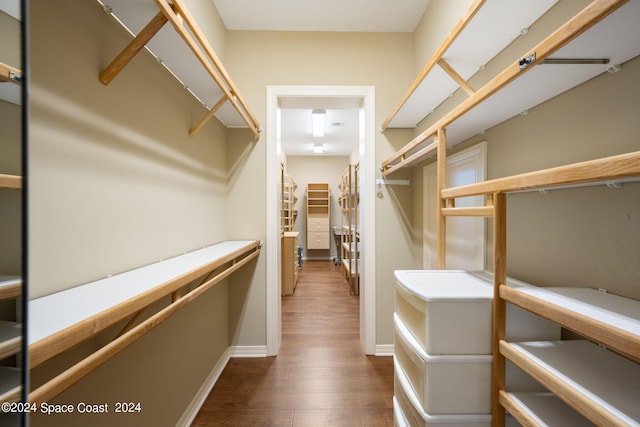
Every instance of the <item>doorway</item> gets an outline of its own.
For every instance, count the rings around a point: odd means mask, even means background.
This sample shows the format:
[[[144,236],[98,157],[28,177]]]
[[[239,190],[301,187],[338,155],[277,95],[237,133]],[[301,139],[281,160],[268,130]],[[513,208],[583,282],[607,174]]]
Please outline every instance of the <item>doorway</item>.
[[[280,215],[278,199],[278,187],[280,179],[280,162],[283,156],[280,138],[281,133],[280,106],[283,100],[310,98],[332,100],[345,99],[358,100],[358,161],[360,165],[360,210],[367,213],[359,216],[363,219],[360,224],[362,239],[361,249],[360,290],[360,340],[365,354],[375,354],[375,185],[375,131],[374,118],[375,92],[372,86],[267,86],[267,166],[266,194],[267,198],[267,239],[266,243],[267,279],[266,299],[267,325],[267,355],[277,355],[281,340],[281,278]]]

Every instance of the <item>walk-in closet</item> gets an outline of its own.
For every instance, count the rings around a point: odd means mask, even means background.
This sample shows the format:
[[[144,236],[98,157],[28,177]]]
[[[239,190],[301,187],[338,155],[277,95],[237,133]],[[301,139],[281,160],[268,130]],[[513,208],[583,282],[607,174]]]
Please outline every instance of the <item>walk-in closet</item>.
[[[640,0],[370,0],[366,2],[278,0],[0,0],[0,425],[9,427],[281,425],[296,426],[352,425],[409,427],[640,426],[640,25]]]

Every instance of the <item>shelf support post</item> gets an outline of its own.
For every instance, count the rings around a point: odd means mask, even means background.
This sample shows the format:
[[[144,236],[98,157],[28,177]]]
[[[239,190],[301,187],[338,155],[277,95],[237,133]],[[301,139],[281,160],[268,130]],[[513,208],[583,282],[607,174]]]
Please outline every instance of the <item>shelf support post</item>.
[[[120,72],[138,53],[151,39],[169,20],[161,10],[125,48],[99,75],[99,79],[102,84],[108,85]]]
[[[499,392],[505,388],[505,358],[500,352],[500,341],[504,340],[506,335],[506,304],[499,294],[499,287],[506,282],[507,275],[506,270],[506,193],[495,193],[493,197],[494,210],[493,223],[493,243],[494,247],[493,258],[494,284],[493,311],[493,342],[492,405],[493,427],[501,427],[505,425],[505,412],[499,400]]]
[[[446,130],[443,128],[439,128],[436,133],[437,153],[437,241],[437,269],[446,269],[446,218],[443,211],[447,206],[447,200],[442,198],[442,191],[446,186]]]

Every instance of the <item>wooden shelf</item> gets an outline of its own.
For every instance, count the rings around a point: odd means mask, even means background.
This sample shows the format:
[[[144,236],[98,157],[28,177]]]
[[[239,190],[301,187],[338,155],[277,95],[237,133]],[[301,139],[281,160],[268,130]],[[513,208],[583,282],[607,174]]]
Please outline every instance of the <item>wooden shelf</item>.
[[[494,125],[527,108],[520,103],[520,98],[538,98],[538,103],[548,99],[537,93],[546,91],[545,85],[535,84],[538,74],[555,73],[576,74],[567,78],[547,74],[547,81],[574,82],[555,89],[556,95],[578,83],[605,71],[605,69],[591,69],[583,72],[573,68],[536,67],[552,54],[563,54],[565,58],[579,58],[585,55],[570,55],[574,48],[592,54],[599,43],[607,50],[602,58],[616,58],[614,64],[620,64],[638,55],[638,46],[627,49],[625,41],[638,30],[637,17],[640,12],[640,3],[623,0],[594,0],[493,78],[443,115],[427,129],[382,163],[382,175],[386,176],[402,168],[411,166],[431,155],[437,155],[437,250],[438,269],[446,269],[446,216],[492,216],[493,224],[493,369],[492,406],[493,426],[505,426],[505,408],[513,412],[524,425],[540,425],[536,418],[545,414],[545,408],[537,408],[542,401],[553,401],[552,406],[558,406],[558,399],[521,397],[508,391],[505,374],[507,359],[535,378],[560,399],[597,425],[640,425],[640,335],[640,302],[590,290],[557,288],[509,288],[504,285],[507,281],[507,194],[529,190],[573,187],[603,183],[628,181],[640,179],[640,151],[521,174],[453,188],[446,188],[446,149],[462,140],[460,128],[465,128],[467,138],[490,127],[479,115],[490,116]],[[587,341],[564,341],[537,343],[507,343],[507,306],[511,303],[606,346],[608,350]],[[472,209],[455,207],[456,199],[469,196],[486,196],[486,206]],[[447,39],[432,61],[435,67],[452,41]],[[472,3],[469,15],[475,14],[482,1]],[[467,15],[452,36],[469,24]],[[462,87],[466,81],[453,77]],[[456,136],[449,139],[452,129]]]
[[[122,51],[99,75],[99,80],[107,86],[131,60],[145,47],[207,108],[206,115],[189,130],[189,136],[195,135],[207,121],[216,115],[224,125],[238,127],[243,125],[248,126],[258,140],[261,130],[261,126],[250,110],[225,68],[182,0],[156,0],[140,4],[126,0],[110,0],[107,5],[117,20],[134,38]],[[169,21],[175,31],[165,30],[165,25]],[[144,28],[140,28],[140,22],[148,22]],[[129,28],[136,28],[135,32]]]
[[[500,400],[503,405],[522,425],[542,425],[552,427],[562,427],[566,426],[577,427],[593,427],[593,424],[567,405],[560,399],[551,393],[546,392],[536,393],[507,393],[502,391],[500,395]]]
[[[30,393],[30,401],[46,401],[63,391],[118,353],[187,304],[243,266],[259,254],[261,245],[259,241],[227,241],[120,274],[30,301],[28,307],[30,315],[28,327],[29,365],[31,370],[79,343],[88,339],[119,321],[131,316],[131,320],[113,341],[37,389]],[[137,325],[139,318],[146,308],[163,298],[172,295],[170,304]],[[191,284],[197,285],[191,290],[180,296],[181,289]]]
[[[462,85],[472,91],[467,81],[477,72],[515,39],[524,28],[528,28],[558,1],[556,0],[540,0],[514,2],[507,0],[475,0],[445,38],[436,52],[425,65],[405,94],[383,123],[380,129],[393,128],[413,128]],[[480,47],[476,41],[483,40]],[[496,20],[502,24],[495,25]],[[456,80],[453,76],[461,78]]]
[[[12,175],[0,174],[0,189],[5,189],[16,190],[22,188],[22,177],[20,176]]]
[[[593,58],[609,58],[612,64],[621,64],[640,54],[638,46],[631,47],[626,41],[633,35],[640,36],[639,29],[636,23],[640,7],[638,3],[625,0],[596,0],[551,33],[542,41],[513,60],[509,66],[448,111],[439,119],[394,154],[382,162],[383,178],[401,168],[411,166],[436,152],[437,141],[431,143],[440,129],[447,129],[448,145],[452,146],[478,133],[510,118],[522,111],[529,109],[587,80],[607,71],[611,65],[562,65],[561,70],[551,65],[539,66],[552,55],[558,54],[565,58],[580,58],[586,55]],[[535,60],[523,68],[519,62],[535,53]],[[438,50],[433,60],[435,65],[443,53]],[[416,103],[425,97],[416,96]],[[467,56],[472,57],[475,52],[470,52]],[[436,105],[447,97],[436,101]],[[618,13],[612,13],[624,6]],[[446,38],[445,44],[452,41]]]
[[[0,301],[14,299],[22,295],[22,281],[20,277],[14,276],[0,276]]]
[[[340,246],[337,250],[342,261],[342,268],[343,274],[350,286],[350,293],[357,296],[359,292],[360,265],[359,258],[360,253],[359,248],[360,240],[358,231],[359,221],[358,215],[359,195],[359,164],[349,164],[342,174],[339,183],[340,193],[339,200],[341,211]]]
[[[500,286],[500,296],[506,301],[512,303],[570,329],[579,334],[596,341],[611,349],[626,355],[640,362],[640,302],[588,288],[555,288],[551,287],[537,288],[523,288],[517,289],[505,286]]]
[[[638,425],[640,421],[640,386],[640,365],[585,340],[514,343],[500,342],[500,352],[509,360],[536,379],[557,396],[594,423],[598,425],[621,426]]]
[[[0,360],[16,354],[21,351],[22,337],[22,325],[16,322],[0,321]]]

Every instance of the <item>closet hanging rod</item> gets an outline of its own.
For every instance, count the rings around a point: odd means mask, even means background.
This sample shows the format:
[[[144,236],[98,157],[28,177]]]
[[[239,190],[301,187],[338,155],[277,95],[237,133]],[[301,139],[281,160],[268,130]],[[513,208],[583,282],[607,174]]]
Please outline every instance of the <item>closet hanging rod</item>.
[[[223,65],[182,0],[172,0],[172,4],[166,0],[154,0],[160,11],[100,74],[99,79],[103,84],[108,85],[130,61],[153,37],[169,20],[173,27],[224,94],[212,112],[208,111],[204,118],[188,132],[193,137],[210,117],[211,118],[224,102],[229,101],[251,130],[257,140],[260,136],[261,126],[244,101]]]
[[[423,156],[412,155],[410,162],[404,160],[405,155],[414,150],[434,134],[437,129],[445,128],[514,80],[533,68],[570,41],[586,31],[627,2],[629,0],[595,0],[521,57],[525,59],[535,55],[535,59],[527,63],[526,67],[521,67],[518,60],[514,62],[495,77],[455,107],[435,123],[382,163],[384,177],[401,167],[407,166],[421,159]]]

